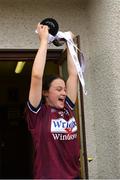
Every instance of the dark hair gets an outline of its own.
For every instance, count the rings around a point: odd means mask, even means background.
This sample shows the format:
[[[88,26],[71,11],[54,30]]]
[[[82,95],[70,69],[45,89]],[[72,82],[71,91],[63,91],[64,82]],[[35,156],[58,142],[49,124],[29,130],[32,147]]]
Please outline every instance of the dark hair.
[[[45,91],[49,90],[50,86],[52,82],[53,81],[57,79],[63,79],[61,80],[65,81],[62,77],[58,75],[51,74],[49,75],[45,75],[43,78],[43,85],[42,90],[44,91],[45,89]],[[45,98],[43,95],[42,98],[43,103],[45,103]]]
[[[43,90],[49,90],[49,88],[53,80],[57,79],[61,79],[64,80],[61,76],[52,74],[48,75],[47,75],[43,77]]]

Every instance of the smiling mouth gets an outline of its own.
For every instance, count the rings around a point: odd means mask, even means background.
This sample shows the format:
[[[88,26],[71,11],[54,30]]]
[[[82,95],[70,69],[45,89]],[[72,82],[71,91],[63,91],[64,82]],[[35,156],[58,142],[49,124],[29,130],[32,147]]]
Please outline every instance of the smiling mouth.
[[[59,101],[64,103],[65,99],[63,98],[58,98]]]

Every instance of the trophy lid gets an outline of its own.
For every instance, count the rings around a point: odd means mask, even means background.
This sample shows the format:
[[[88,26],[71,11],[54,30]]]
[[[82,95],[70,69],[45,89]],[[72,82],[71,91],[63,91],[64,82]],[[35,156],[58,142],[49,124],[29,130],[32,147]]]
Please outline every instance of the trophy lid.
[[[56,35],[59,29],[59,26],[56,20],[52,18],[44,18],[46,19],[42,20],[40,24],[47,25],[49,28],[49,33],[54,36]]]

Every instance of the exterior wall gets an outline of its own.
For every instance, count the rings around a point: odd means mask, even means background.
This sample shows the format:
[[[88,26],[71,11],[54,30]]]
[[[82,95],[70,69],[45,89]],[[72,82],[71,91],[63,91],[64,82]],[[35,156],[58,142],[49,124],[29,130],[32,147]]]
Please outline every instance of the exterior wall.
[[[42,1],[38,0],[31,1],[33,0],[0,0],[0,43],[0,48],[24,48],[28,49],[33,48],[38,48],[38,43],[39,43],[37,35],[35,33],[35,29],[37,25],[37,23],[48,17],[52,17],[56,19],[59,22],[60,30],[65,31],[71,30],[72,31],[76,34],[81,32],[83,35],[84,23],[83,15],[84,13],[83,6],[80,0],[79,1],[75,0],[63,1],[55,0],[49,1],[51,0],[46,0]]]
[[[119,57],[120,57],[118,49],[120,49],[120,13],[119,15],[120,7],[120,0],[71,0],[67,1],[51,0],[53,1],[47,0],[42,1],[36,0],[0,0],[0,48],[5,49],[5,48],[16,49],[34,49],[38,48],[39,44],[38,38],[34,31],[38,22],[47,17],[53,17],[59,22],[60,30],[65,31],[71,30],[75,34],[80,34],[81,40],[81,48],[85,56],[86,62],[86,70],[85,74],[86,86],[88,93],[88,95],[84,97],[85,107],[85,115],[86,127],[87,143],[88,157],[93,157],[93,161],[89,163],[89,176],[94,179],[101,178],[120,178],[120,122],[119,124],[120,103],[119,99],[120,95],[120,64]],[[51,44],[48,48],[55,48]]]
[[[88,96],[92,97],[91,105],[92,105],[94,120],[89,118],[89,104],[87,107],[87,102],[85,103],[86,109],[86,119],[87,139],[88,155],[90,152],[94,159],[89,165],[89,173],[91,178],[97,178],[104,179],[106,178],[111,179],[115,179],[120,178],[120,114],[120,77],[120,50],[119,52],[120,46],[120,0],[90,0],[86,7],[87,20],[88,24],[89,55],[87,76],[88,78],[88,72],[90,76],[87,80],[87,84],[90,83],[90,95],[88,90]],[[86,96],[86,101],[88,101],[87,98]]]

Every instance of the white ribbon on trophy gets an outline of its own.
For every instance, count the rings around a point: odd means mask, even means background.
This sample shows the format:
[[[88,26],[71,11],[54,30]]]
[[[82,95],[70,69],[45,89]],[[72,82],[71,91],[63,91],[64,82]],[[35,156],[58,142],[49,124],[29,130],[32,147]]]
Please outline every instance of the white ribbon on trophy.
[[[53,42],[56,38],[57,40],[61,39],[65,39],[66,41],[70,52],[74,63],[77,71],[78,76],[82,86],[84,94],[87,95],[87,92],[85,88],[85,83],[83,75],[84,69],[84,63],[82,60],[81,64],[81,66],[79,61],[78,58],[77,52],[78,50],[80,51],[76,45],[75,44],[71,36],[71,33],[69,32],[65,32],[57,31],[59,32],[55,35],[57,36],[54,36],[50,34],[49,34],[48,38],[48,42],[49,44]],[[37,30],[34,32],[38,33]]]

